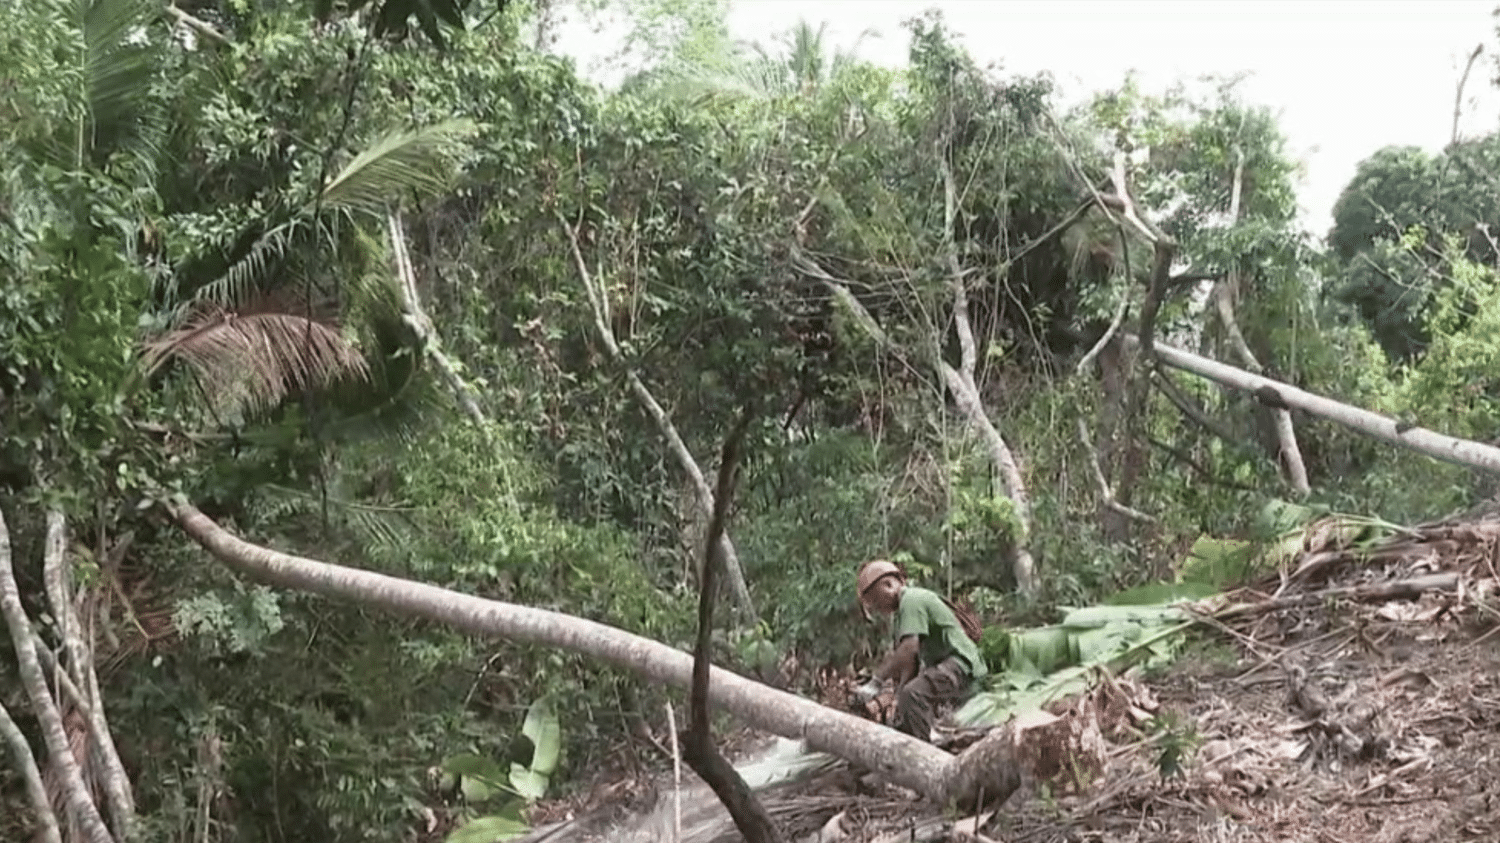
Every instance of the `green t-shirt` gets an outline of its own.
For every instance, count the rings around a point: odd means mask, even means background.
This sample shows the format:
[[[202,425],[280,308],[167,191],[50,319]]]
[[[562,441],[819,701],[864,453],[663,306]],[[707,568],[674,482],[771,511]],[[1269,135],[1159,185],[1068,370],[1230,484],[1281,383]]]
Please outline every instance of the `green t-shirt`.
[[[934,665],[951,656],[957,655],[968,664],[971,679],[977,682],[987,674],[987,669],[975,643],[968,637],[954,613],[935,592],[920,587],[906,586],[901,593],[899,605],[892,622],[892,631],[896,642],[908,635],[918,635],[920,660],[923,667]]]

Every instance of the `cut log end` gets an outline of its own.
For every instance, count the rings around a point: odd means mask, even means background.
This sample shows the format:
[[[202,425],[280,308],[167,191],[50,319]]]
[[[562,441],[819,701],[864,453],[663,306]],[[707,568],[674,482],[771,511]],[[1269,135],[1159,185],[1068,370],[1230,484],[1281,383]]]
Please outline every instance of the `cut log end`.
[[[1009,726],[996,729],[964,751],[952,766],[945,789],[950,802],[962,811],[971,814],[1000,806],[1021,787],[1021,768],[1016,754],[1013,730]]]

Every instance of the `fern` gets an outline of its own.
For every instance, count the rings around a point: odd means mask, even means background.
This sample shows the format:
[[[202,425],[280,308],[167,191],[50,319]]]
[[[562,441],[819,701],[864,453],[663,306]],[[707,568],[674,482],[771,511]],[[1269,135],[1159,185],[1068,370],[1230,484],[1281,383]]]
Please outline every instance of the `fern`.
[[[429,195],[446,189],[452,177],[451,154],[476,127],[471,121],[453,120],[411,131],[394,131],[382,137],[361,152],[326,184],[318,197],[308,202],[294,218],[276,225],[258,238],[245,256],[239,259],[219,278],[201,287],[193,299],[212,302],[231,308],[249,299],[256,282],[266,277],[273,264],[286,259],[294,247],[304,241],[303,232],[310,232],[318,243],[337,243],[337,223],[358,214],[383,215],[388,204],[398,201],[405,190]]]

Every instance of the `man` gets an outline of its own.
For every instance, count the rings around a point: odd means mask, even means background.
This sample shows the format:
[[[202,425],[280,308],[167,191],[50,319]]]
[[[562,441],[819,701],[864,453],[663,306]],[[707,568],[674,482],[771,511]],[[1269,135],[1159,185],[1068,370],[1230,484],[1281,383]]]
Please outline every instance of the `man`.
[[[988,672],[981,655],[952,609],[936,592],[907,584],[905,574],[891,561],[880,559],[865,562],[857,572],[856,587],[863,610],[893,617],[891,624],[894,645],[873,678],[856,690],[856,699],[864,703],[876,697],[887,680],[894,680],[898,689],[894,727],[927,742],[931,740],[936,706],[944,702],[958,702],[975,690]]]

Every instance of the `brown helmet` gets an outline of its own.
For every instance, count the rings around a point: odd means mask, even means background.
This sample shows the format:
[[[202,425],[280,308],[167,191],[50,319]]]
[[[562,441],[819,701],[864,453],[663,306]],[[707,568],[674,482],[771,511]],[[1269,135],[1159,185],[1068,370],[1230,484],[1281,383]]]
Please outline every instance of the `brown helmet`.
[[[904,576],[900,568],[893,562],[882,559],[876,559],[864,562],[857,573],[857,595],[861,600],[871,587],[879,580],[888,575]]]

